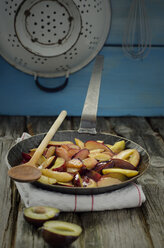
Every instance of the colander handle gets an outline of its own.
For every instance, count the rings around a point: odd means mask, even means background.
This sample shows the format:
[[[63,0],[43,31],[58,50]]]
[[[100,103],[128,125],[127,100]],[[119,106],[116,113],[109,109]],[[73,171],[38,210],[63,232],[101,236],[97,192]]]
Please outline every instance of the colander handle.
[[[69,76],[70,75],[66,74],[66,78],[64,82],[65,83],[63,83],[60,85],[56,87],[47,87],[42,85],[39,81],[37,76],[35,74],[34,79],[35,83],[38,88],[43,91],[51,93],[57,92],[62,90],[67,86],[69,78]]]
[[[104,56],[100,55],[99,54],[96,58],[92,73],[92,74],[89,85],[88,90],[85,101],[82,113],[79,130],[77,131],[80,133],[85,133],[96,134],[96,122],[98,103],[99,99],[99,95],[101,80],[101,76],[103,68]]]

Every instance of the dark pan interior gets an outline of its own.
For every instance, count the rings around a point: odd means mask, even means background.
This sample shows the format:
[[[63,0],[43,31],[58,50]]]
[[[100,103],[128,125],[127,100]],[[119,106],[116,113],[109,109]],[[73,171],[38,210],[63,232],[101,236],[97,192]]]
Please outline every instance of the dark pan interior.
[[[80,134],[76,131],[58,131],[53,138],[53,140],[60,141],[73,141],[74,143],[74,138],[78,138],[82,140],[84,142],[90,140],[102,140],[107,144],[113,144],[117,141],[121,140],[125,140],[126,144],[126,148],[132,148],[137,149],[140,154],[141,158],[138,170],[139,170],[139,174],[136,176],[126,181],[116,185],[113,185],[104,187],[90,188],[68,187],[56,185],[48,185],[37,182],[32,183],[37,187],[40,187],[49,190],[57,191],[62,193],[75,194],[97,194],[115,190],[123,187],[129,184],[130,183],[135,181],[145,172],[149,165],[149,156],[147,152],[139,145],[132,141],[119,136],[112,135],[107,133],[99,133],[95,135],[87,134]],[[16,165],[20,164],[22,157],[21,153],[23,152],[27,152],[31,149],[37,147],[40,143],[45,135],[45,134],[46,133],[33,136],[32,137],[22,141],[13,146],[9,151],[7,157],[8,162],[10,165],[12,167]]]

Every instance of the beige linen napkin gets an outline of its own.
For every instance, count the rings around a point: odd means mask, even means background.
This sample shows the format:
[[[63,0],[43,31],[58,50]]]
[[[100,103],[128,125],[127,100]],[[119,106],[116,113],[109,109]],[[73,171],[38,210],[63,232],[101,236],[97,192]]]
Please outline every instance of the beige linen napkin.
[[[112,210],[117,209],[132,208],[141,206],[146,199],[143,191],[141,185],[135,183],[131,183],[131,184],[121,189],[112,192],[94,195],[77,195],[65,194],[53,191],[49,191],[44,189],[39,188],[32,184],[28,183],[20,183],[16,182],[17,188],[26,207],[30,206],[39,205],[56,207],[57,208],[64,212],[72,212],[95,211]],[[17,140],[17,143],[23,139],[30,137],[30,135],[26,133],[23,133],[22,137]],[[7,162],[8,168],[11,167]]]

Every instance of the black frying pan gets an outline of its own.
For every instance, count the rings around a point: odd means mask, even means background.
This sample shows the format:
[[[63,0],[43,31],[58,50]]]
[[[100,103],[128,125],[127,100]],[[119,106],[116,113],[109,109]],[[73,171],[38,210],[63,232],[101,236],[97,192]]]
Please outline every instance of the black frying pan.
[[[113,144],[118,141],[123,140],[125,140],[126,144],[126,148],[128,148],[137,149],[140,154],[141,158],[140,163],[138,168],[139,172],[139,174],[138,175],[119,184],[104,187],[90,188],[68,187],[56,185],[49,185],[43,184],[39,182],[35,182],[34,184],[39,187],[64,193],[75,194],[94,194],[103,193],[108,191],[112,191],[123,187],[135,181],[145,172],[149,165],[149,156],[145,150],[139,145],[127,139],[117,136],[105,133],[100,133],[95,135],[82,133],[81,134],[76,131],[70,131],[72,130],[68,131],[58,131],[55,135],[53,139],[57,141],[63,141],[65,140],[74,142],[74,138],[78,138],[85,142],[85,141],[92,140],[102,140],[107,144]],[[31,149],[38,146],[42,140],[45,134],[40,134],[38,135],[32,136],[32,137],[22,141],[17,144],[10,149],[7,158],[8,162],[12,167],[20,163],[22,159],[22,152],[27,152]]]
[[[48,185],[38,182],[34,182],[35,185],[39,187],[64,193],[75,194],[97,194],[115,190],[123,187],[137,180],[145,172],[149,165],[149,156],[147,152],[139,145],[128,139],[114,135],[106,133],[97,133],[95,128],[96,124],[96,119],[98,100],[99,92],[101,77],[101,73],[103,65],[103,56],[97,56],[92,75],[86,99],[84,106],[79,130],[77,131],[58,131],[53,138],[53,140],[60,141],[65,141],[65,140],[74,142],[74,138],[78,138],[84,142],[90,140],[103,140],[105,144],[113,144],[118,141],[125,140],[126,144],[126,149],[130,148],[138,150],[141,158],[138,170],[140,171],[138,175],[123,182],[119,184],[102,187],[91,188],[69,187],[57,185]],[[45,134],[39,134],[27,139],[20,142],[11,148],[8,153],[7,158],[9,165],[13,167],[14,166],[20,164],[22,157],[22,152],[27,152],[34,147],[38,147],[43,138]]]

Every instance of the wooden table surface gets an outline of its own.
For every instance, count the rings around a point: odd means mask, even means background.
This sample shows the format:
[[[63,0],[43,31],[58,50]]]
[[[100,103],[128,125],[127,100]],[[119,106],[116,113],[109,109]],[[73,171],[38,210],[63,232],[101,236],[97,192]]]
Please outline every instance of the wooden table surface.
[[[142,185],[146,198],[146,202],[139,208],[97,212],[71,213],[60,213],[60,219],[76,223],[82,226],[83,232],[79,239],[72,244],[71,248],[136,248],[153,248],[164,248],[164,233],[163,229],[164,223],[164,182],[163,178],[164,166],[164,118],[157,117],[153,118],[127,117],[102,118],[98,117],[97,124],[97,131],[108,132],[122,136],[132,140],[144,147],[148,152],[151,158],[151,165],[145,174],[138,181]],[[40,117],[0,116],[0,200],[0,248],[29,248],[33,247],[38,248],[45,247],[49,247],[38,234],[38,230],[33,227],[26,222],[23,217],[23,209],[24,207],[14,183],[7,175],[7,169],[4,163],[6,153],[14,142],[16,138],[20,136],[24,131],[35,134],[47,131],[56,117]],[[79,126],[80,118],[68,117],[62,125],[61,129],[71,129],[76,130]]]

